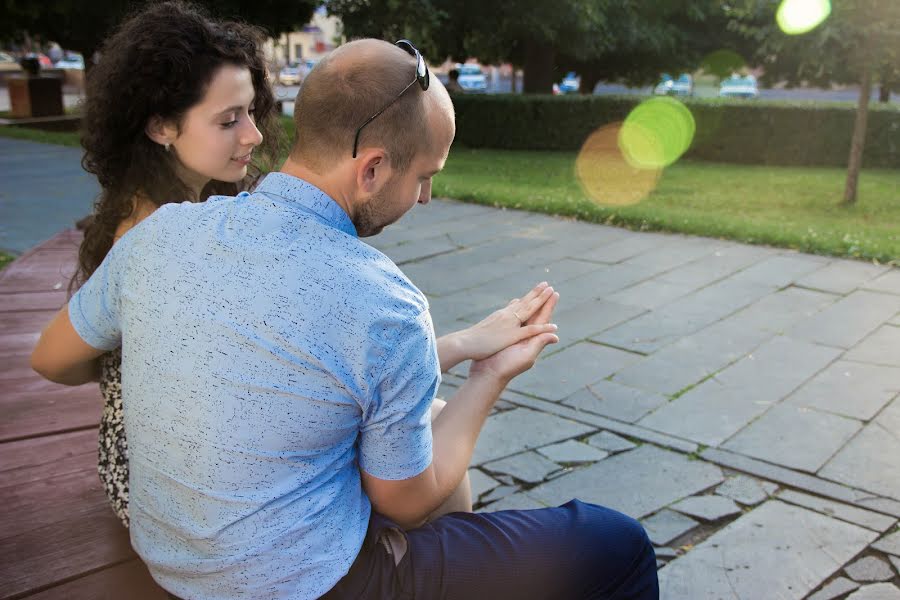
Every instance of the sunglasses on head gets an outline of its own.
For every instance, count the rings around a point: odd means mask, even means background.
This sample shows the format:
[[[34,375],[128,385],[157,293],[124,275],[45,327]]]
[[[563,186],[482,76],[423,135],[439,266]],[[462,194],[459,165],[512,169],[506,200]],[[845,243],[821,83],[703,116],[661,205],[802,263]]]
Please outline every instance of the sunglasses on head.
[[[424,59],[421,54],[409,40],[401,39],[394,44],[416,58],[416,65],[415,78],[392,100],[380,110],[370,117],[356,130],[352,157],[356,159],[359,139],[362,130],[376,118],[384,112],[401,98],[406,91],[417,82],[423,91],[428,89],[430,82],[430,74]]]

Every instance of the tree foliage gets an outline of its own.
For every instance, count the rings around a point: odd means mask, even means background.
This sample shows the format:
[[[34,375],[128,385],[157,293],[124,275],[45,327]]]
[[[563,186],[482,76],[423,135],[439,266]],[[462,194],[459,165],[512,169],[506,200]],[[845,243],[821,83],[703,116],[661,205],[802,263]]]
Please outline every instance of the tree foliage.
[[[31,0],[4,0],[4,17],[0,22],[0,39],[15,39],[27,34],[48,41],[55,41],[65,48],[81,52],[87,59],[101,46],[103,41],[118,23],[129,14],[147,5],[145,1],[133,0],[45,0],[38,2]],[[315,0],[201,0],[194,3],[205,7],[211,15],[223,18],[242,20],[260,26],[273,36],[296,29],[308,22],[319,3]]]
[[[459,60],[474,56],[484,62],[510,62],[525,69],[525,91],[548,91],[563,70],[572,69],[606,79],[645,83],[655,79],[663,69],[696,68],[703,54],[722,47],[732,47],[728,39],[737,35],[726,27],[728,20],[723,3],[718,0],[673,0],[663,3],[652,0],[559,0],[552,2],[540,0],[329,0],[328,10],[342,19],[348,37],[410,38],[420,44],[426,55],[437,61],[447,57]]]

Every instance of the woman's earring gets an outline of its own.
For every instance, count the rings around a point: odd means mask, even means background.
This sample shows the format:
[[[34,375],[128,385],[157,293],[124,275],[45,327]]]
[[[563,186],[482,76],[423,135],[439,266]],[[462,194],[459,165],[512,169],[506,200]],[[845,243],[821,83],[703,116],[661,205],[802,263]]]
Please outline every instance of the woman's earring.
[[[169,152],[170,148],[170,142],[169,144],[168,142],[164,144],[165,151],[168,152]]]

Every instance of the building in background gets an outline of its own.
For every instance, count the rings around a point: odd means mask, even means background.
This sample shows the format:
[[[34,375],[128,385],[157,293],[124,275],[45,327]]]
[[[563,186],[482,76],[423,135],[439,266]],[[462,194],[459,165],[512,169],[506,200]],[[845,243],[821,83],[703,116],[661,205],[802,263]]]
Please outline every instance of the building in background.
[[[278,39],[270,39],[266,47],[266,52],[269,57],[271,64],[276,70],[287,65],[300,65],[308,61],[315,62],[343,42],[343,38],[341,21],[336,17],[328,16],[324,6],[316,10],[310,22],[298,31],[282,34]]]

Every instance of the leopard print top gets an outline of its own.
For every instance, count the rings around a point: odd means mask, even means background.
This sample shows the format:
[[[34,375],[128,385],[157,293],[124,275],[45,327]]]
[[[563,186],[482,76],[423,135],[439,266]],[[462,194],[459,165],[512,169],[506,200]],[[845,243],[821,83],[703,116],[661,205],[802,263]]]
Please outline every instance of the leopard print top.
[[[121,349],[117,349],[100,356],[101,366],[100,389],[104,399],[104,405],[99,432],[99,441],[98,472],[112,509],[125,526],[129,527],[128,504],[129,482],[127,441],[125,435],[122,405],[121,370]]]

